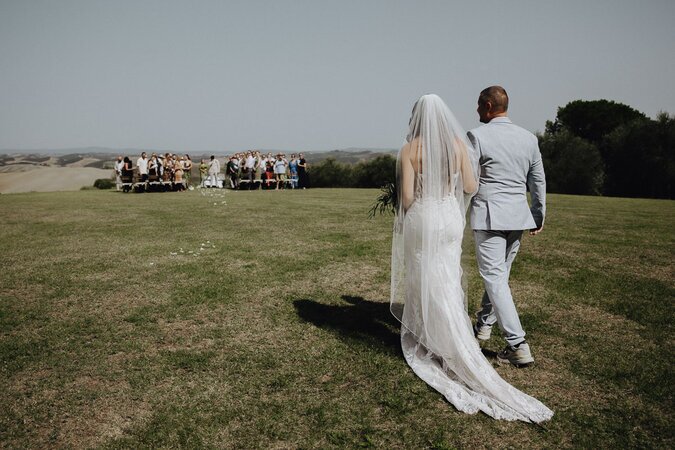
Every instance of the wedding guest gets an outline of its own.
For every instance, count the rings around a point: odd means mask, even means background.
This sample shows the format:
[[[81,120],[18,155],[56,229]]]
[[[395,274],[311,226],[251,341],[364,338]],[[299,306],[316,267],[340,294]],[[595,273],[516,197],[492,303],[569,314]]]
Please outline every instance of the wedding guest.
[[[267,158],[265,154],[262,154],[258,152],[259,154],[259,167],[260,175],[259,177],[262,181],[264,178],[264,174],[266,170],[267,162]]]
[[[206,160],[202,159],[201,160],[199,167],[200,183],[200,187],[204,187],[204,183],[207,178],[208,174],[208,166],[206,162]]]
[[[164,160],[162,180],[163,182],[169,184],[173,177],[173,164],[172,159],[170,153],[165,153]]]
[[[285,181],[286,173],[286,161],[281,154],[277,154],[277,158],[275,162],[273,167],[276,183],[276,190],[283,189]]]
[[[125,156],[123,160],[123,166],[121,172],[121,176],[123,184],[127,184],[129,186],[123,186],[123,191],[128,192],[133,181],[133,170],[132,163],[129,157]]]
[[[266,188],[270,189],[272,184],[274,180],[274,170],[273,166],[274,162],[274,159],[268,158],[266,164],[265,172]]]
[[[186,187],[190,185],[191,176],[191,172],[193,165],[192,161],[189,155],[186,154],[183,161],[184,174],[185,182]]]
[[[238,153],[237,154],[238,174],[238,179],[241,180],[245,174],[244,172],[245,168],[245,154],[242,152]]]
[[[164,169],[164,160],[163,155],[159,154],[158,156],[157,154],[157,173],[160,181],[163,179]]]
[[[303,153],[300,153],[298,163],[298,187],[306,190],[309,186],[309,180],[307,172],[307,164]]]
[[[255,187],[253,188],[257,189],[261,183],[262,178],[261,177],[262,172],[264,167],[264,163],[261,155],[259,151],[255,151],[254,154],[255,160]]]
[[[238,189],[239,185],[239,160],[237,154],[231,156],[226,166],[226,171],[229,179],[230,185],[232,189]]]
[[[148,162],[148,178],[154,180],[158,175],[158,163],[157,156],[154,152],[151,156],[150,160]]]
[[[220,172],[220,163],[218,159],[216,159],[214,155],[211,155],[209,165],[208,171],[209,177],[209,187],[219,187],[219,183],[218,176]]]
[[[117,157],[117,160],[114,165],[114,168],[116,176],[116,190],[119,191],[122,189],[122,171],[124,167],[124,163],[123,158],[121,155]]]
[[[129,157],[124,157],[123,161],[122,176],[126,178],[127,177],[132,177],[133,175],[133,168],[132,163]]]
[[[295,154],[291,154],[291,156],[288,164],[289,168],[291,187],[293,189],[297,188],[298,178],[298,161]]]
[[[137,163],[138,170],[140,177],[140,181],[145,183],[148,179],[148,161],[146,152],[142,152],[141,157],[138,158]]]
[[[253,184],[255,177],[255,170],[256,160],[254,155],[252,151],[247,151],[245,161],[245,166],[248,182],[248,186],[249,190],[253,189]]]
[[[183,174],[184,172],[182,158],[176,160],[174,166],[174,190],[181,191],[185,189],[183,182]]]

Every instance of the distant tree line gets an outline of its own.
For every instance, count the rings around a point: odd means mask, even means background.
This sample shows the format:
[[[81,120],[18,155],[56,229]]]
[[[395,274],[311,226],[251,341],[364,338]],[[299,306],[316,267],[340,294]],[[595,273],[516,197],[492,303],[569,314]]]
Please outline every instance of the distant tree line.
[[[362,188],[379,188],[384,185],[395,182],[396,162],[396,158],[390,155],[382,155],[366,161],[362,161],[355,164],[348,164],[339,162],[334,158],[328,158],[315,165],[311,165],[309,169],[311,187],[339,187]]]
[[[586,101],[576,100],[558,109],[555,121],[547,121],[544,133],[538,136],[547,179],[547,191],[554,193],[619,196],[626,197],[673,198],[673,186],[675,179],[675,117],[661,112],[654,121],[644,114],[626,105],[606,100]]]
[[[558,109],[555,120],[546,122],[545,132],[538,135],[539,142],[547,178],[547,191],[553,193],[673,199],[675,178],[675,117],[661,112],[655,120],[624,104],[606,100],[585,101],[576,100]],[[379,188],[395,182],[396,158],[389,155],[385,155],[355,164],[340,163],[331,157],[310,167],[311,184],[315,187],[338,187]]]

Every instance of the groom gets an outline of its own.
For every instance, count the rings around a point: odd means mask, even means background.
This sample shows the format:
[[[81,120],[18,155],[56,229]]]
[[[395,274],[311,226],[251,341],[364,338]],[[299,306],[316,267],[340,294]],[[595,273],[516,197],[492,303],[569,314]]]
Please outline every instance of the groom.
[[[537,235],[542,231],[545,213],[546,188],[544,170],[536,136],[524,129],[514,125],[507,116],[508,96],[503,87],[493,85],[483,90],[479,95],[477,112],[483,125],[469,132],[468,137],[479,155],[480,173],[479,190],[472,200],[470,218],[475,237],[476,253],[480,274],[484,282],[485,290],[474,330],[477,340],[489,340],[493,324],[498,323],[507,342],[506,348],[498,354],[498,359],[519,366],[525,366],[534,362],[509,288],[509,276],[511,267],[519,248],[523,230],[529,230],[530,235]],[[529,187],[532,206],[528,206],[526,191]]]

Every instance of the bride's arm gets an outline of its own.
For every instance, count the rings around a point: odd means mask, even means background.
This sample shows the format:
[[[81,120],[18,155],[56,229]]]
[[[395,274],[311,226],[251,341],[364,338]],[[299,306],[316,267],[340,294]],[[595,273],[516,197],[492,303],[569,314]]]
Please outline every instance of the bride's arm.
[[[400,182],[402,204],[404,211],[408,210],[414,201],[414,169],[410,157],[410,151],[409,144],[406,144],[401,151],[401,178]]]
[[[475,170],[471,163],[471,160],[468,153],[469,150],[465,144],[465,143],[458,139],[456,141],[459,152],[459,161],[463,184],[463,189],[466,194],[473,194],[478,191],[478,186],[475,174]]]

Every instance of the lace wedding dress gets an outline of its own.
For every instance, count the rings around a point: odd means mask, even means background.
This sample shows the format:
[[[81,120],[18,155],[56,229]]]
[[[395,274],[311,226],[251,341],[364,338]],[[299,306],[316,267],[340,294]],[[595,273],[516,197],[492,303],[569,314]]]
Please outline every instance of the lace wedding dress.
[[[406,361],[417,375],[440,393],[460,411],[472,414],[481,411],[497,419],[541,422],[552,418],[553,412],[536,399],[518,390],[503,380],[484,356],[475,338],[468,314],[460,259],[467,201],[471,197],[463,190],[470,177],[476,177],[477,159],[461,128],[443,101],[435,95],[425,95],[418,100],[413,110],[407,144],[399,153],[398,174],[399,209],[395,220],[392,253],[392,278],[391,311],[401,322],[401,345]],[[462,164],[462,158],[469,158],[470,165]],[[412,166],[405,167],[412,154]]]

